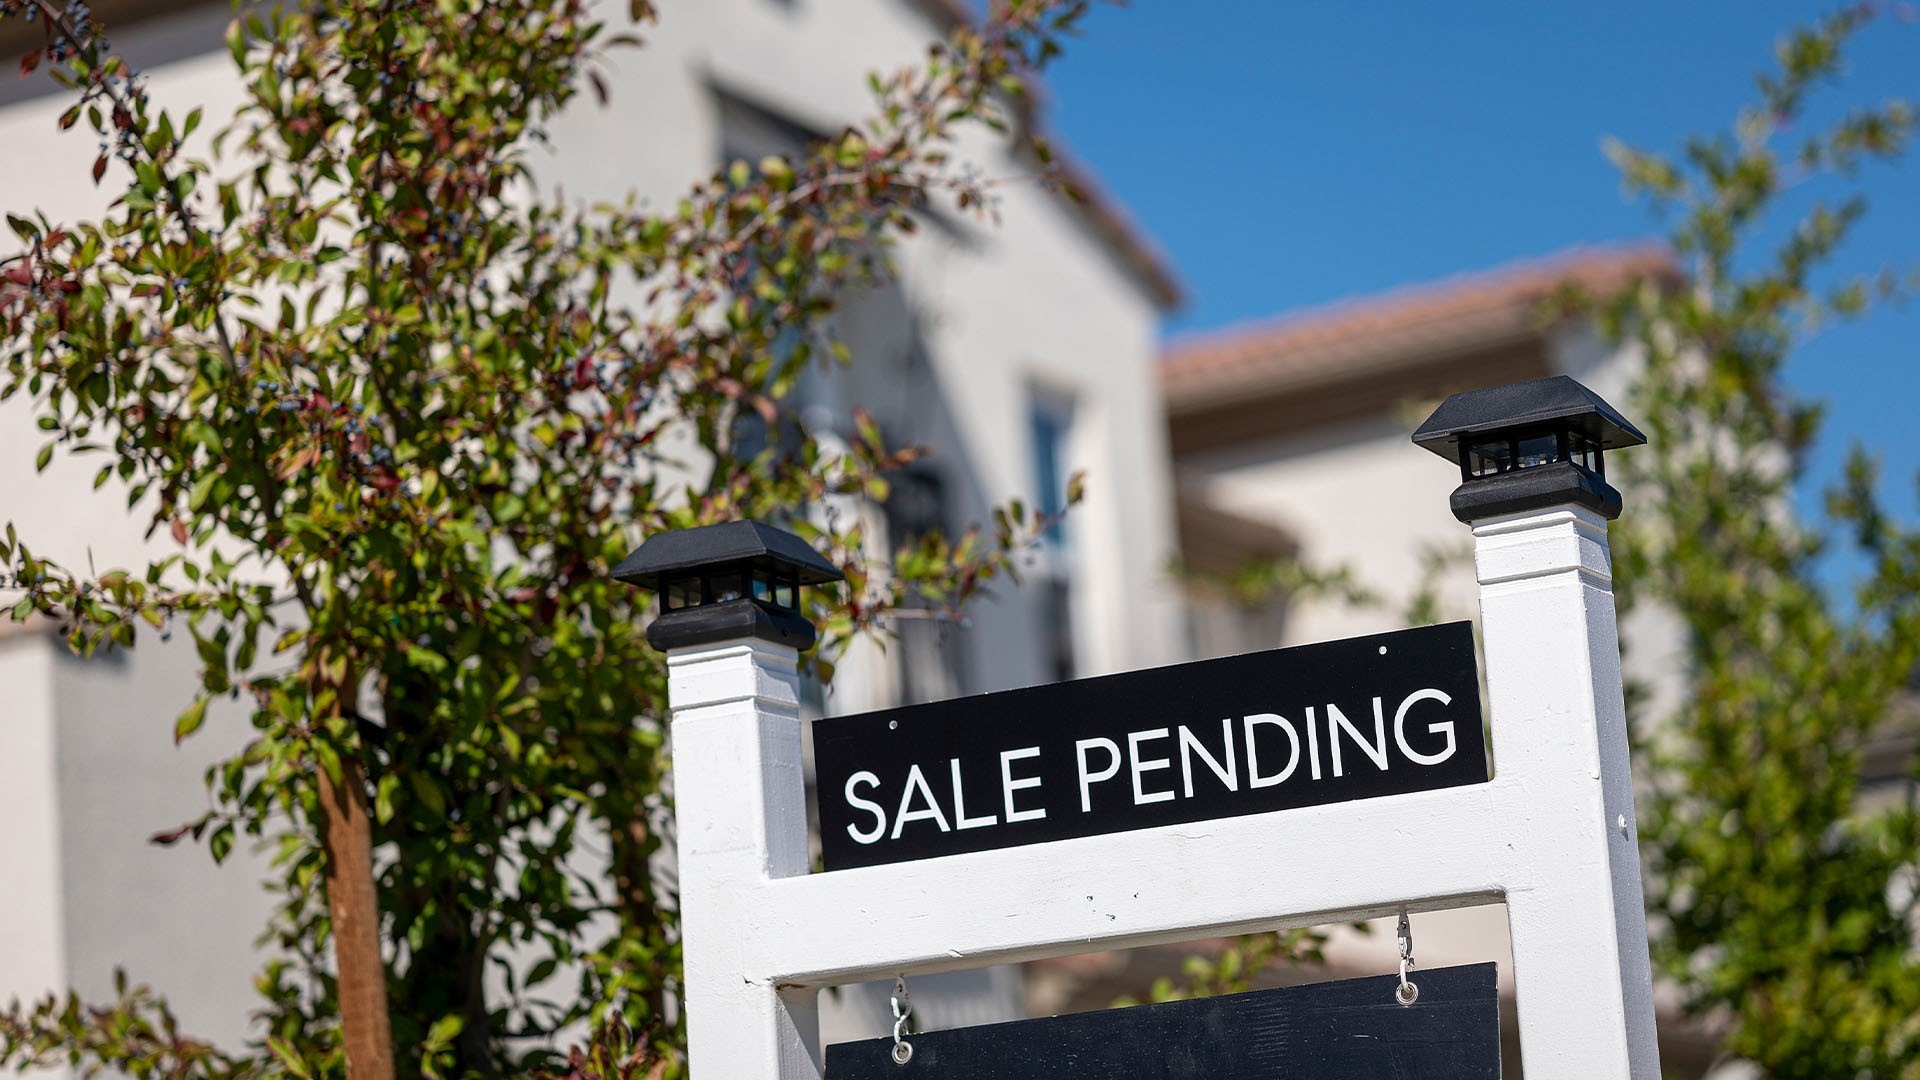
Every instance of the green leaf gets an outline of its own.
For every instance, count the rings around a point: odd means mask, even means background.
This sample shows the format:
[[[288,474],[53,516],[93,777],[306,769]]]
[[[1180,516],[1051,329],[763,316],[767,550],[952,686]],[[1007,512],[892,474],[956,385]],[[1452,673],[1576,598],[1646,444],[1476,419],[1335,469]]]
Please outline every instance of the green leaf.
[[[316,739],[311,742],[312,751],[320,767],[334,784],[341,783],[342,767],[338,750],[329,742],[324,739]]]
[[[194,481],[188,497],[188,508],[196,513],[205,508],[215,486],[221,478],[218,471],[208,470]]]
[[[390,823],[394,816],[394,798],[399,789],[400,782],[397,776],[387,773],[381,777],[376,787],[374,803],[375,819],[382,824]]]
[[[439,785],[429,776],[417,771],[407,774],[408,784],[414,795],[436,817],[444,817],[446,812],[445,796]]]
[[[410,664],[431,674],[443,673],[447,668],[447,659],[440,654],[418,646],[409,645],[403,650]]]
[[[231,851],[236,838],[234,826],[230,823],[223,823],[212,831],[208,838],[209,851],[216,864],[223,862]]]
[[[429,1049],[449,1046],[465,1027],[464,1018],[456,1014],[450,1014],[440,1018],[431,1025],[426,1042]]]
[[[208,698],[202,697],[197,699],[179,715],[174,726],[174,740],[177,745],[200,728],[204,721],[209,702]]]

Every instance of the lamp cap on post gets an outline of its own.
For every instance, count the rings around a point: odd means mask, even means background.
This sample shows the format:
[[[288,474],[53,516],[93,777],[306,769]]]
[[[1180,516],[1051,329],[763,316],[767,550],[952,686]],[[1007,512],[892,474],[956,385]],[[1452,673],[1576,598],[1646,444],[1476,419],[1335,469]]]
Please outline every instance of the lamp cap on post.
[[[1460,467],[1463,481],[1450,498],[1453,512],[1462,522],[1570,503],[1584,505],[1611,519],[1621,513],[1621,496],[1604,479],[1603,452],[1646,443],[1646,437],[1614,407],[1571,376],[1557,375],[1453,394],[1413,433],[1412,441]]]
[[[843,580],[842,573],[797,535],[760,522],[740,520],[654,534],[616,567],[611,575],[617,580],[661,594],[661,614],[647,627],[648,642],[660,651],[739,638],[757,638],[805,650],[816,638],[815,626],[800,611],[799,588]]]

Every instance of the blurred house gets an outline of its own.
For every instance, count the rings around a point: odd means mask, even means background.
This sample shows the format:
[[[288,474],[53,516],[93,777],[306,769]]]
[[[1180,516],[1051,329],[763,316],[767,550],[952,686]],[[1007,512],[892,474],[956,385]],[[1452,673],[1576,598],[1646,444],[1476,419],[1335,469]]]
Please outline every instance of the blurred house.
[[[977,609],[967,630],[910,623],[897,647],[852,655],[820,708],[840,712],[1179,661],[1185,652],[1179,596],[1166,576],[1175,544],[1156,369],[1160,312],[1178,296],[1167,266],[1084,177],[1091,198],[1078,204],[1019,181],[1002,188],[1001,228],[933,207],[915,238],[899,246],[894,280],[850,297],[841,325],[854,354],[849,367],[814,377],[800,393],[815,430],[849,430],[855,404],[868,408],[894,439],[929,445],[934,454],[905,477],[875,526],[896,541],[933,526],[965,528],[1008,499],[1055,507],[1073,470],[1094,476],[1085,503],[1037,556],[1026,588],[1005,590]],[[48,633],[8,624],[0,632],[0,678],[12,700],[0,732],[0,813],[10,825],[0,867],[0,1001],[73,985],[89,997],[109,994],[116,965],[170,997],[188,1030],[233,1045],[245,1037],[259,957],[253,945],[269,911],[264,860],[246,852],[216,870],[199,851],[157,849],[147,839],[204,811],[203,768],[249,736],[244,717],[227,711],[176,751],[170,721],[191,697],[195,659],[189,642],[145,639],[132,651],[83,664]],[[919,62],[929,41],[969,15],[960,0],[669,0],[644,49],[615,50],[603,64],[610,105],[585,95],[553,125],[553,146],[531,157],[542,185],[585,202],[639,195],[664,203],[729,161],[800,151],[815,134],[836,132],[871,109],[865,74]],[[137,564],[153,548],[115,486],[90,496],[94,463],[61,461],[37,476],[31,466],[41,440],[27,403],[0,406],[0,507],[37,553],[100,569]],[[166,108],[205,107],[209,135],[242,99],[221,38],[232,13],[228,0],[95,0],[93,10]],[[96,217],[113,192],[85,182],[97,146],[84,132],[56,133],[63,98],[46,78],[0,80],[0,141],[14,164],[0,188],[7,209],[44,208],[54,219]],[[915,981],[920,1017],[943,1026],[1015,1017],[1024,1005],[1018,972],[1001,970]],[[1011,141],[976,131],[961,149],[990,177],[1035,174],[1026,126]],[[829,1037],[889,1028],[886,998],[853,987],[827,1001]],[[36,43],[32,26],[0,22],[0,51],[16,56]],[[625,3],[605,3],[607,18],[621,19]]]
[[[1266,322],[1188,337],[1169,346],[1160,369],[1181,515],[1181,546],[1204,581],[1281,550],[1317,567],[1348,566],[1377,602],[1297,604],[1276,634],[1255,605],[1211,598],[1195,614],[1197,646],[1204,652],[1231,652],[1376,632],[1404,624],[1407,604],[1429,593],[1443,618],[1471,618],[1477,613],[1468,532],[1449,511],[1446,495],[1458,481],[1443,462],[1411,444],[1408,433],[1450,392],[1554,374],[1571,374],[1611,401],[1624,401],[1632,358],[1606,345],[1589,319],[1549,317],[1545,308],[1563,286],[1608,295],[1643,277],[1676,281],[1678,271],[1662,249],[1587,249],[1294,313]],[[1237,551],[1203,515],[1229,515],[1278,534]]]
[[[1566,287],[1605,297],[1644,279],[1676,285],[1680,272],[1663,249],[1623,248],[1575,251],[1280,316],[1265,322],[1187,337],[1167,347],[1161,369],[1196,656],[1234,653],[1391,630],[1418,621],[1478,618],[1470,535],[1447,508],[1457,471],[1410,442],[1409,434],[1440,400],[1452,392],[1552,374],[1570,374],[1624,408],[1637,356],[1606,344],[1589,318],[1552,316],[1552,299]],[[1029,984],[1035,1013],[1100,1007],[1178,973],[1189,946],[1076,956],[1030,965]],[[1504,908],[1496,906],[1416,915],[1412,922],[1416,957],[1424,967],[1491,961],[1500,963],[1508,1075],[1519,1074],[1511,958]],[[1393,920],[1381,920],[1364,933],[1335,929],[1327,947],[1327,969],[1272,971],[1269,985],[1392,972],[1397,958]],[[1627,627],[1629,669],[1662,696],[1675,693],[1677,638],[1657,612],[1642,612]],[[1365,598],[1306,597],[1267,587],[1258,567],[1287,558],[1320,570],[1346,569]],[[1714,1056],[1712,1042],[1691,1025],[1662,1023],[1663,1066],[1674,1076],[1702,1076]]]

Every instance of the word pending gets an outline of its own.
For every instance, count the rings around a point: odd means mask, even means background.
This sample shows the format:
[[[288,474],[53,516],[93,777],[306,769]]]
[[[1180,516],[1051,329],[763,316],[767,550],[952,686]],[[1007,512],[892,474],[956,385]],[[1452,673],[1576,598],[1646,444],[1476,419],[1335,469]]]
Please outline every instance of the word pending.
[[[1145,671],[817,722],[814,729],[823,848],[829,870],[1483,782],[1487,777],[1471,626],[1462,623]]]

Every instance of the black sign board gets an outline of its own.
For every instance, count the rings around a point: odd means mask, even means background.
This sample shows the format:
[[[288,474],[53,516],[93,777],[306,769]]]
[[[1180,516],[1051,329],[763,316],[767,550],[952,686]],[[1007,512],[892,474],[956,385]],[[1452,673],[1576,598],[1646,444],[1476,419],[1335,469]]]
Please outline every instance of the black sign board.
[[[1470,624],[1461,622],[822,720],[813,724],[824,859],[828,871],[1478,783],[1488,780],[1474,642]]]
[[[1423,1080],[1496,1080],[1500,1075],[1499,1007],[1494,963],[1420,971],[1413,977],[1421,992],[1414,1004],[1403,1006],[1394,998],[1399,976],[1391,975],[911,1035],[912,1055],[905,1064],[895,1064],[891,1037],[831,1045],[825,1051],[825,1080],[924,1080],[954,1078],[1009,1080],[1336,1080],[1417,1077]]]

